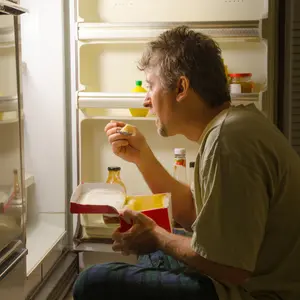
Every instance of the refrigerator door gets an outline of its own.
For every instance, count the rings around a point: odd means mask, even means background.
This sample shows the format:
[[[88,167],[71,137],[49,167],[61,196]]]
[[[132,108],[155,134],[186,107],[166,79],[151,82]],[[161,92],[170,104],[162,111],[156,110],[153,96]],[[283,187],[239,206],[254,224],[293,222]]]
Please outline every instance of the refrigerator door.
[[[24,296],[25,272],[25,257],[28,250],[24,248],[25,242],[25,215],[26,211],[25,198],[25,185],[23,165],[23,126],[22,97],[20,75],[20,54],[19,19],[18,15],[24,12],[17,4],[7,1],[0,1],[0,142],[0,226],[0,299],[22,299]]]
[[[67,151],[73,150],[67,148],[66,139],[68,135],[65,130],[67,122],[66,106],[69,106],[66,97],[65,70],[64,27],[63,11],[66,1],[51,1],[21,0],[20,4],[28,9],[29,13],[23,16],[21,29],[22,35],[23,82],[24,124],[24,161],[26,173],[33,174],[35,179],[33,184],[27,188],[27,212],[26,235],[26,245],[28,249],[27,264],[27,274],[30,285],[28,289],[29,293],[42,281],[47,277],[53,266],[59,259],[66,248],[67,222],[66,204],[67,194]],[[35,244],[39,241],[39,247]]]
[[[0,16],[0,32],[6,35],[6,39],[2,39],[2,43],[0,42],[0,130],[0,165],[1,165],[0,172],[0,251],[14,240],[20,240],[25,243],[24,229],[26,208],[25,201],[25,188],[23,165],[23,143],[22,139],[23,133],[23,120],[20,77],[20,52],[19,29],[19,17],[15,16]],[[9,32],[9,36],[5,33]]]

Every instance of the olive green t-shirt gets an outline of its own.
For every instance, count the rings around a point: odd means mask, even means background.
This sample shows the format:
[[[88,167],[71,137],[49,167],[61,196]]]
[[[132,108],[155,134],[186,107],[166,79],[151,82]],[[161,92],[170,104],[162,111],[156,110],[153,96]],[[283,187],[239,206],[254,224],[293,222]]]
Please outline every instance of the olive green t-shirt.
[[[197,218],[193,225],[192,246],[195,252],[209,260],[220,264],[242,269],[252,272],[252,276],[246,283],[239,287],[214,281],[215,286],[220,300],[244,300],[248,299],[271,300],[300,300],[300,158],[279,130],[252,105],[233,107],[223,111],[211,121],[200,138],[200,147],[196,162],[194,187],[197,212]]]

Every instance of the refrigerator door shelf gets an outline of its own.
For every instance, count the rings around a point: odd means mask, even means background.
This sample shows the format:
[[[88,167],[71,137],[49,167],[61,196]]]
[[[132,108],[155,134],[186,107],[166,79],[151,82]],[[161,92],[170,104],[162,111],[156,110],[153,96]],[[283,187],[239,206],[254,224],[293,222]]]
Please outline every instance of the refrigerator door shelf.
[[[24,13],[28,12],[28,10],[24,8],[19,5],[9,1],[5,0],[0,0],[0,16],[1,14],[8,15],[20,15]]]
[[[22,241],[18,240],[13,240],[15,241],[10,242],[7,246],[0,251],[0,266],[6,260],[22,245]]]
[[[0,266],[0,281],[6,277],[18,264],[27,254],[28,252],[28,250],[24,248],[21,249],[15,252],[4,262],[2,266]]]
[[[14,37],[14,31],[13,27],[3,27],[5,28],[0,28],[0,49],[3,48],[10,48],[15,46]]]
[[[143,43],[153,39],[165,31],[183,24],[181,23],[176,23],[172,22],[173,23],[92,23],[78,23],[78,38],[80,41],[102,43],[120,43],[124,42],[129,43]],[[194,22],[185,24],[195,31],[211,36],[219,41],[232,41],[236,42],[255,41],[260,41],[261,37],[260,31],[261,25],[261,21],[250,21],[246,22]]]

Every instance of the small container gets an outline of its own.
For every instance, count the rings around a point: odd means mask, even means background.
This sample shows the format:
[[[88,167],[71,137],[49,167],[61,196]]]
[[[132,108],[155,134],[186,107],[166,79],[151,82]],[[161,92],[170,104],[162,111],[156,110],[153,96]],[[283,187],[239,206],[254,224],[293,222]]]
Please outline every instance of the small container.
[[[252,75],[251,73],[231,73],[233,74],[229,74],[230,80],[230,91],[232,94],[247,93],[252,93],[253,91],[253,82],[251,81]]]
[[[173,176],[179,181],[184,182],[182,183],[187,183],[186,164],[186,149],[184,148],[175,148],[174,151],[174,159],[173,172]]]
[[[125,185],[122,181],[120,175],[121,168],[117,166],[112,166],[108,167],[108,176],[106,182],[107,183],[114,184],[118,184],[122,186],[125,194],[126,194],[126,189]]]

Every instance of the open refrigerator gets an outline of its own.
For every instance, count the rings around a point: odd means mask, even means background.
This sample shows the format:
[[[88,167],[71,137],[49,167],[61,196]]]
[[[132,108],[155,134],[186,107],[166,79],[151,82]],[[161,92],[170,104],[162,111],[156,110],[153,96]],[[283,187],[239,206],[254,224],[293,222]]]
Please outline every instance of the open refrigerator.
[[[289,32],[293,32],[294,40],[280,40],[287,52],[294,53],[290,57],[279,62],[279,55],[283,55],[279,42],[279,0],[189,0],[184,2],[177,0],[90,0],[48,1],[21,0],[20,5],[29,11],[21,17],[20,31],[22,38],[22,90],[23,104],[20,110],[23,135],[20,141],[25,147],[20,151],[24,160],[23,185],[25,218],[24,229],[24,240],[27,248],[25,293],[28,299],[62,299],[76,277],[77,270],[94,263],[117,260],[135,262],[135,257],[125,258],[111,251],[111,245],[99,242],[74,241],[79,218],[70,212],[70,198],[80,183],[98,183],[107,180],[107,166],[121,166],[121,176],[129,195],[144,195],[151,193],[136,167],[114,156],[104,132],[104,126],[111,120],[121,120],[136,126],[147,138],[149,144],[157,157],[170,173],[172,173],[174,148],[186,148],[187,161],[193,161],[197,152],[197,145],[180,136],[165,139],[157,135],[154,116],[133,117],[128,108],[141,108],[145,94],[131,94],[137,80],[141,80],[146,89],[144,75],[136,66],[146,43],[168,28],[183,24],[214,37],[222,49],[222,55],[230,73],[251,73],[254,84],[253,93],[232,94],[232,105],[253,103],[273,122],[279,125],[299,152],[300,131],[299,122],[300,109],[297,70],[299,53],[297,15],[293,12],[299,10],[297,1],[290,1],[289,8],[280,14],[291,16]],[[0,55],[0,62],[12,68],[13,51]],[[2,88],[7,96],[16,96],[16,90],[9,91],[7,80],[14,80],[4,74]],[[8,149],[1,145],[1,157],[7,160],[7,150],[11,156],[19,151],[14,144]],[[14,166],[9,163],[2,175],[10,174]],[[279,91],[279,87],[284,80],[286,88]],[[3,129],[11,140],[13,134]],[[290,100],[284,102],[278,95]],[[293,79],[289,82],[287,74]]]

